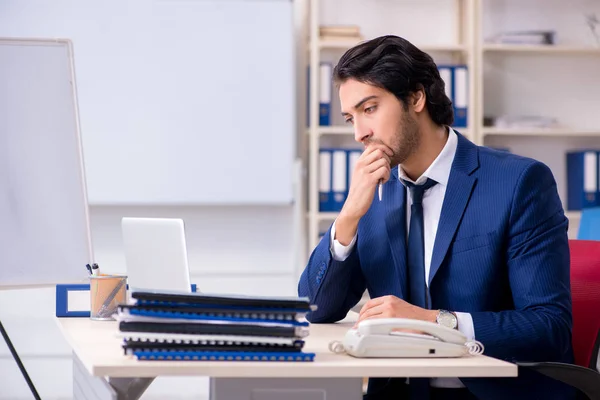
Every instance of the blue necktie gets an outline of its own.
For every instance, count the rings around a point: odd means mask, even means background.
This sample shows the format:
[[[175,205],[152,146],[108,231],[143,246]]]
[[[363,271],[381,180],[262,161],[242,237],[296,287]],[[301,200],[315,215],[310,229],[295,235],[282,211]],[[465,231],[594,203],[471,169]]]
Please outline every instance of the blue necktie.
[[[422,308],[431,308],[427,301],[425,275],[424,250],[424,229],[422,199],[425,191],[434,186],[437,182],[428,178],[425,184],[421,185],[416,185],[406,181],[402,181],[410,189],[412,201],[408,239],[408,253],[407,257],[408,263],[409,287],[410,293],[407,300],[412,304]],[[409,395],[410,399],[429,399],[429,378],[411,378],[409,386]]]
[[[431,308],[427,301],[425,277],[424,248],[424,229],[422,199],[425,191],[438,183],[430,178],[422,185],[418,185],[405,181],[404,184],[410,189],[412,201],[408,239],[408,254],[407,256],[410,294],[408,300],[412,304],[422,308]]]

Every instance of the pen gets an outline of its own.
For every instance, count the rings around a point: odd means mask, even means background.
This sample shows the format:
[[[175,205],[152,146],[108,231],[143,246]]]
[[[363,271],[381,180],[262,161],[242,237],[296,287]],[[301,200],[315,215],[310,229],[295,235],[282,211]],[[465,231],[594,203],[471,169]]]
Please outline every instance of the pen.
[[[379,201],[382,201],[382,193],[383,181],[381,178],[379,181],[378,191]]]
[[[93,274],[92,270],[92,266],[91,268],[90,264],[86,264],[86,268],[91,276]]]
[[[92,273],[94,276],[98,276],[99,274],[99,267],[97,263],[94,263],[91,268],[92,268]]]

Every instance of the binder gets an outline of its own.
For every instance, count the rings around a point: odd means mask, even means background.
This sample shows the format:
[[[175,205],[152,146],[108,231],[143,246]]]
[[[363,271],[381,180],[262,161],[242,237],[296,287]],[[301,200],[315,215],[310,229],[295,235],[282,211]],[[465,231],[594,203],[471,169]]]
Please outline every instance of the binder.
[[[315,353],[306,353],[268,352],[249,352],[227,351],[220,352],[202,351],[133,351],[133,356],[139,360],[181,361],[279,361],[314,361]]]
[[[242,344],[250,345],[261,344],[267,344],[272,345],[276,344],[292,346],[300,338],[288,337],[270,337],[260,336],[234,335],[182,334],[145,332],[124,332],[118,331],[115,336],[122,338],[125,341],[141,341],[157,343],[172,343],[180,345],[208,345],[213,343]]]
[[[362,150],[358,149],[348,149],[347,152],[348,165],[347,168],[347,186],[348,190],[349,190],[351,183],[353,174],[358,160],[362,154]]]
[[[438,70],[441,78],[444,82],[445,93],[452,102],[454,117],[454,122],[452,126],[456,128],[466,128],[468,121],[469,96],[468,75],[468,67],[465,65],[459,64],[461,65],[438,65]]]
[[[150,316],[168,318],[178,318],[195,317],[199,319],[224,320],[240,321],[249,320],[280,321],[302,321],[305,317],[307,312],[290,309],[283,309],[273,310],[269,308],[249,308],[241,310],[232,309],[214,308],[207,306],[172,306],[158,305],[154,306],[138,305],[119,305],[118,310],[120,315]]]
[[[135,340],[124,339],[122,347],[127,354],[134,350],[153,351],[166,351],[174,349],[181,350],[187,350],[220,351],[224,350],[233,351],[251,351],[274,352],[300,352],[306,343],[302,340],[296,340],[292,343],[288,344],[270,343],[237,343],[222,341],[213,341],[195,344],[187,343],[178,343],[151,341]]]
[[[328,62],[321,62],[319,66],[318,78],[319,80],[317,87],[318,87],[319,117],[319,126],[327,126],[331,125],[331,104],[333,88],[332,83],[333,65]],[[307,67],[307,126],[310,126],[310,67]]]
[[[441,78],[444,82],[445,86],[445,93],[448,98],[454,103],[453,96],[453,80],[452,76],[453,74],[451,66],[441,66],[441,65],[437,67]]]
[[[321,61],[319,74],[320,78],[319,87],[319,126],[327,126],[331,125],[331,110],[332,88],[332,75],[333,67],[331,63]]]
[[[319,156],[319,209],[323,212],[334,211],[334,205],[332,189],[332,151],[329,149],[320,149]]]
[[[332,155],[332,179],[333,205],[334,211],[340,211],[344,205],[348,192],[348,174],[347,153],[345,149],[334,149]]]
[[[89,284],[57,284],[55,288],[55,317],[90,317],[90,311],[91,307],[90,298],[90,285]],[[197,292],[197,284],[192,284],[191,287],[192,292]]]
[[[467,65],[458,65],[453,67],[453,88],[454,122],[453,126],[459,128],[466,128],[468,119],[468,82]]]
[[[577,237],[578,240],[593,240],[600,241],[600,207],[594,207],[592,208],[586,208],[582,210],[580,222]]]
[[[258,308],[274,310],[282,309],[304,311],[310,311],[317,307],[311,305],[309,299],[305,297],[278,297],[235,295],[214,295],[203,293],[190,293],[175,291],[155,291],[141,290],[132,292],[131,297],[140,305],[155,305],[182,306],[186,307],[191,305],[196,306],[210,306],[218,308],[248,310]]]
[[[267,326],[256,324],[222,323],[207,323],[204,321],[196,323],[169,323],[151,322],[133,321],[129,322],[125,321],[119,321],[119,330],[122,332],[140,332],[172,334],[201,335],[233,335],[252,336],[275,337],[302,338],[308,335],[308,331],[306,327],[289,326]]]
[[[120,307],[117,315],[119,320],[128,321],[151,321],[167,323],[179,322],[198,323],[227,323],[250,324],[259,324],[267,326],[277,326],[283,324],[287,326],[308,326],[308,322],[299,320],[283,320],[260,318],[238,318],[234,316],[218,317],[205,315],[201,315],[193,313],[182,313],[170,311],[148,310],[140,310],[134,307],[127,309],[124,307]]]
[[[319,197],[320,195],[319,208],[321,212],[335,212],[340,211],[347,197],[348,191],[348,176],[347,153],[346,149],[340,148],[322,148],[320,151],[319,176]]]
[[[600,160],[600,150],[584,150],[584,151],[567,152],[567,184],[568,188],[567,201],[567,210],[576,211],[592,207],[600,206],[599,164]]]

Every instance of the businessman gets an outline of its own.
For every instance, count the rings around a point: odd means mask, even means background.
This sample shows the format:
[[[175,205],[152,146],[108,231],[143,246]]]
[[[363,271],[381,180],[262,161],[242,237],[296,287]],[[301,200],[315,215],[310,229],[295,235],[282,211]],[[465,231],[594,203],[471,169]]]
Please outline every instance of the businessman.
[[[342,319],[368,289],[371,298],[360,311],[359,320],[387,317],[411,318],[433,322],[456,329],[484,345],[486,355],[509,361],[549,361],[572,362],[571,331],[572,322],[569,271],[568,225],[551,171],[544,164],[528,158],[475,145],[450,127],[454,119],[452,104],[445,94],[444,84],[431,57],[400,37],[384,36],[358,45],[345,53],[334,70],[334,80],[338,88],[342,115],[354,127],[355,139],[366,148],[356,164],[346,202],[332,226],[313,251],[299,282],[299,295],[308,297],[319,308],[307,317],[313,323],[330,323]],[[426,379],[370,378],[366,399],[531,399],[570,399],[575,397],[570,387],[531,371],[519,370],[519,378],[436,378]],[[382,202],[375,195],[379,182],[383,182]]]

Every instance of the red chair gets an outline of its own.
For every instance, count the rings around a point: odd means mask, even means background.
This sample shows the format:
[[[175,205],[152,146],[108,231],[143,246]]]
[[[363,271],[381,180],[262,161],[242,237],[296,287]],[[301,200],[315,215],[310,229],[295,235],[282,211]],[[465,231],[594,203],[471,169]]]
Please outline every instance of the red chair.
[[[573,318],[572,341],[575,364],[570,364],[551,362],[529,363],[518,363],[519,367],[529,368],[570,385],[576,388],[590,399],[600,399],[600,374],[597,369],[597,362],[600,340],[600,241],[576,240],[569,240],[571,265],[570,269],[572,300],[572,312]]]

